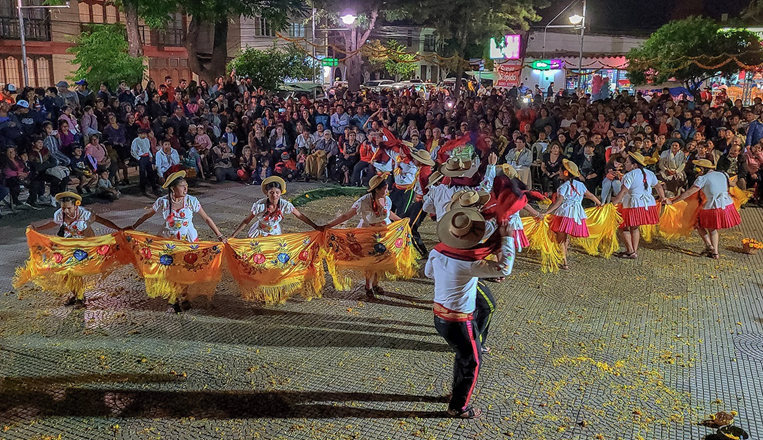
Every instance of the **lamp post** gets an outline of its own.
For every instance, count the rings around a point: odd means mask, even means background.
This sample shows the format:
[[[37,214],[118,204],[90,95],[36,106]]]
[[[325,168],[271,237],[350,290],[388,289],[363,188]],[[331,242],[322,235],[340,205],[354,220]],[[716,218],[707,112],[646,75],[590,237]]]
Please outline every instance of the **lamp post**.
[[[587,0],[582,0],[582,15],[576,14],[568,18],[573,25],[580,25],[580,49],[579,53],[578,74],[578,89],[582,89],[582,81],[583,77],[582,70],[582,63],[584,43],[584,33],[585,29],[586,17]]]
[[[21,47],[23,72],[24,76],[24,86],[29,86],[29,79],[26,48],[25,31],[23,12],[24,9],[56,9],[69,8],[70,6],[68,0],[65,5],[53,6],[47,6],[43,5],[39,6],[29,5],[31,6],[25,6],[22,4],[22,0],[17,0],[17,10],[19,22],[19,30]]]
[[[355,23],[357,18],[358,17],[351,13],[347,13],[340,17],[341,21],[350,28],[349,31],[349,41],[346,48],[347,52],[353,52],[357,49],[356,46],[357,39]],[[355,74],[354,63],[357,61],[355,57],[346,53],[345,56],[345,71],[344,78],[349,84],[348,69],[353,76]]]
[[[581,88],[582,76],[582,62],[583,46],[584,32],[586,20],[587,0],[582,0],[582,15],[577,14],[577,13],[569,17],[570,25],[551,25],[556,20],[571,7],[579,2],[581,0],[574,0],[553,18],[548,23],[544,28],[543,46],[542,53],[542,58],[545,59],[546,51],[546,34],[548,28],[569,28],[580,29],[580,45],[578,69],[578,88]]]

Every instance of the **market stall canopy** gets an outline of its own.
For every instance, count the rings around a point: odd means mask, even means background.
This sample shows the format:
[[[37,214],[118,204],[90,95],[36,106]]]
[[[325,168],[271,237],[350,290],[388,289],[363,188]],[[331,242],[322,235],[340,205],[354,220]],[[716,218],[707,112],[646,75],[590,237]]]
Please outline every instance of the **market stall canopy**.
[[[489,71],[487,70],[485,71],[465,71],[464,74],[472,77],[476,79],[479,78],[479,79],[484,81],[485,80],[494,81],[495,77],[493,71]]]

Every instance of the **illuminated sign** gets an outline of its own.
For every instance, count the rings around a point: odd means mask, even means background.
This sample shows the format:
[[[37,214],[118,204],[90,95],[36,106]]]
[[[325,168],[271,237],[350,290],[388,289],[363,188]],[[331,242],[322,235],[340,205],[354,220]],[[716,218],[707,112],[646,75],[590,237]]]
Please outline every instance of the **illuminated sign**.
[[[491,59],[520,59],[520,42],[521,40],[520,35],[506,35],[504,38],[503,44],[499,45],[494,38],[491,38],[489,43],[490,47],[489,55]]]
[[[531,63],[531,68],[535,70],[545,71],[548,70],[558,70],[562,69],[562,64],[563,64],[562,60],[554,59],[550,60],[536,60]]]

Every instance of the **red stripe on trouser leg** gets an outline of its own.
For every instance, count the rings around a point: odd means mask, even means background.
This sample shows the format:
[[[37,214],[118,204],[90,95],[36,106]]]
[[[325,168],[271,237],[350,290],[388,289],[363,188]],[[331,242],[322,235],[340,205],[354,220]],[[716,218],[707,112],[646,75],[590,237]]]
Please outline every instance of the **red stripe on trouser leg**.
[[[473,351],[475,359],[476,364],[473,382],[466,397],[466,401],[464,406],[461,410],[465,410],[469,405],[473,391],[476,385],[479,371],[480,361],[480,353],[474,335],[473,321],[467,321],[466,324],[469,336],[469,338]]]

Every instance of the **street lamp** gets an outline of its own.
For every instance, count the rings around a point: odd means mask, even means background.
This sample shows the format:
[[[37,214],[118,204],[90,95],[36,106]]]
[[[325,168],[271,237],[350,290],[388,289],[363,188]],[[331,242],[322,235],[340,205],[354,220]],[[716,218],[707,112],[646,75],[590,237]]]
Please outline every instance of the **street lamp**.
[[[587,0],[582,0],[582,15],[576,13],[568,18],[571,25],[553,25],[552,23],[560,17],[574,5],[575,5],[581,0],[574,0],[553,18],[547,24],[544,28],[542,58],[545,59],[546,53],[546,34],[548,28],[569,28],[580,29],[581,33],[580,41],[581,41],[579,56],[578,75],[578,88],[581,88],[582,76],[582,62],[583,48],[584,32],[586,21]]]
[[[356,16],[350,13],[340,17],[342,21],[345,25],[353,25],[355,21],[357,18]]]
[[[17,0],[17,10],[19,21],[19,29],[21,46],[22,56],[22,63],[25,83],[24,86],[29,86],[29,79],[27,59],[25,35],[25,30],[23,12],[24,9],[56,9],[69,8],[70,6],[68,0],[65,5],[53,6],[48,6],[44,5],[38,6],[34,5],[26,6],[22,5],[22,0]]]

